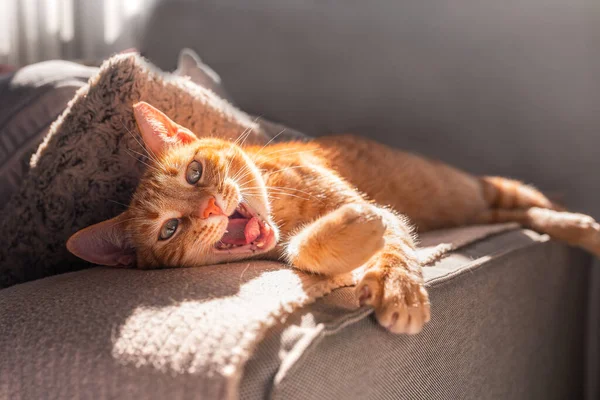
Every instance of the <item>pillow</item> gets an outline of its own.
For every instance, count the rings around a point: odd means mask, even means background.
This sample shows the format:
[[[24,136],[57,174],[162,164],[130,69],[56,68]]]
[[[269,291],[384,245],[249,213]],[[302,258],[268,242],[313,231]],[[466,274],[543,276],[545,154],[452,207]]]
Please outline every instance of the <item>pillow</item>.
[[[138,138],[139,134],[132,113],[132,104],[139,101],[147,101],[162,110],[173,120],[200,135],[211,135],[235,140],[244,130],[250,132],[247,142],[263,143],[280,127],[266,123],[264,128],[256,120],[208,90],[195,84],[188,79],[160,72],[136,54],[122,54],[107,60],[96,74],[77,93],[61,116],[55,121],[31,162],[31,170],[19,190],[0,213],[0,288],[58,273],[80,269],[86,265],[66,251],[65,243],[70,235],[82,228],[114,216],[124,209],[145,167],[145,151]]]
[[[178,67],[173,73],[179,76],[187,77],[194,83],[210,90],[220,97],[232,103],[234,103],[224,88],[220,77],[211,67],[203,63],[200,58],[192,49],[185,48],[181,50],[178,60]],[[255,118],[266,134],[275,141],[280,140],[307,140],[309,137],[298,131],[259,117]]]
[[[210,67],[201,61],[200,57],[191,49],[185,48],[180,51],[178,62],[178,66],[174,74],[176,75],[189,77],[191,81],[196,84],[212,91],[220,97],[231,101],[231,99],[223,87],[220,76]]]
[[[24,67],[12,74],[0,77],[0,210],[6,205],[10,198],[18,189],[29,170],[29,160],[47,133],[52,122],[63,112],[69,101],[80,87],[84,86],[88,79],[97,72],[97,68],[85,67],[75,63],[55,60],[38,63]]]

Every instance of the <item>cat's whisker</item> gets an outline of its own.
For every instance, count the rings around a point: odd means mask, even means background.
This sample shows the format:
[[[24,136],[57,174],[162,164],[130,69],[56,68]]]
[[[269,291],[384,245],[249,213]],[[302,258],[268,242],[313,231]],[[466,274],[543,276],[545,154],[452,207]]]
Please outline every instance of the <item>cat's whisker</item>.
[[[244,270],[242,272],[240,276],[240,280],[239,278],[240,283],[242,282],[243,278],[243,277],[245,273],[250,267],[250,265],[252,264],[248,263]]]
[[[302,193],[317,198],[311,193],[307,192],[300,189],[293,188],[280,186],[264,186],[265,189],[270,190],[274,190],[283,191],[288,190]],[[243,188],[246,190],[256,189],[260,189],[262,188],[258,186],[254,186],[254,187]]]
[[[303,196],[285,192],[267,192],[266,195],[269,196],[285,196],[294,197],[306,200],[310,200],[310,198],[308,197]],[[262,193],[258,193],[257,195],[260,194]]]
[[[140,208],[141,207],[136,207],[132,205],[128,205],[130,206],[125,206],[129,209],[127,210],[132,210],[144,213],[144,209]],[[123,205],[120,203],[118,203],[113,201],[109,199],[108,201],[111,201],[117,204]]]
[[[234,180],[239,178],[239,176],[238,175],[242,173],[246,170],[246,175],[241,176],[244,177],[249,173],[251,172],[251,170],[250,166],[246,165],[244,168],[237,172],[235,176],[232,179]],[[277,134],[266,143],[256,154],[260,153],[263,149],[267,146],[280,135],[285,132],[285,128]],[[243,144],[249,135],[248,133],[245,138],[243,140],[239,145],[240,146]],[[259,121],[257,120],[261,117],[260,116],[256,118],[254,122]],[[232,160],[231,158],[228,168],[228,170],[231,164]],[[237,143],[237,139],[234,143],[235,144]]]
[[[229,162],[226,168],[226,171],[230,171],[229,170],[233,161],[233,157],[231,157],[232,151],[233,151],[235,147],[241,141],[239,140],[245,141],[248,136],[250,135],[252,128],[253,127],[247,127],[238,137],[234,142],[233,140],[233,145],[229,147],[226,157],[229,158]],[[241,143],[238,145],[241,146]]]
[[[253,131],[253,129],[251,126],[248,133],[246,136],[239,145],[241,148],[245,142]],[[260,119],[261,117],[262,119],[262,115],[259,115],[254,118],[253,123],[257,124]]]
[[[284,149],[275,150],[270,152],[264,153],[263,152],[263,156],[285,152],[287,151],[288,153],[283,155],[287,156],[299,154],[303,153],[314,152],[318,150],[320,150],[316,148],[312,149],[305,150],[307,149],[302,150],[292,151],[296,149],[294,149],[282,148]]]
[[[249,168],[246,164],[245,166],[236,172],[232,177],[233,180],[237,179],[241,173],[248,171],[249,171]]]
[[[252,127],[246,127],[242,132],[236,139],[233,143],[234,145],[238,145],[239,142],[240,144],[242,140],[246,140],[245,139],[241,139],[245,136],[249,135],[249,133],[252,129]]]
[[[310,199],[299,196],[289,195],[277,195],[271,194],[270,193],[269,198],[279,200],[285,200],[286,198],[285,196],[298,198],[304,200],[310,200]]]
[[[270,171],[266,173],[264,174],[268,176],[269,176],[276,173],[282,172],[288,170],[300,168],[307,168],[307,166],[305,165],[299,165],[295,166],[291,166],[279,169],[274,171]]]
[[[141,154],[139,153],[129,149],[125,149],[126,152],[133,158],[137,161],[158,172],[162,172],[155,166],[151,165],[139,158],[140,157],[135,155],[137,154]],[[143,157],[147,157],[142,154],[141,155]]]
[[[147,155],[136,151],[131,149],[126,149],[130,152],[132,152],[136,154],[149,160],[153,161],[153,159]]]
[[[126,149],[126,151],[131,152],[132,152],[146,158],[159,166],[164,170],[165,168],[164,164],[163,164],[157,159],[155,155],[151,154],[139,141],[139,140],[135,138],[132,133],[133,138],[137,141],[141,148],[145,150],[147,154],[144,154],[136,151],[132,149]],[[160,169],[155,167],[154,166],[155,170],[160,171]],[[133,157],[135,158],[139,160],[137,157]],[[144,164],[148,165],[147,163]]]
[[[232,176],[232,180],[237,181],[239,181],[245,178],[252,173],[252,169],[249,167],[248,167],[237,172],[233,178]],[[242,176],[241,173],[241,172],[244,172]]]
[[[240,147],[242,146],[253,131],[253,128],[254,127],[250,126],[245,129],[244,130],[233,143],[234,146],[231,147],[230,150],[236,145]],[[253,122],[255,123],[259,120],[260,116],[257,116],[254,120]]]
[[[138,220],[142,221],[143,219],[144,218],[137,217],[134,217],[123,220],[119,220],[118,222],[114,222],[113,225],[114,226],[120,225],[127,222],[131,221]]]
[[[141,211],[141,209],[132,205],[128,205],[111,199],[107,199],[107,201],[117,204],[124,207],[128,209],[139,210]]]
[[[247,127],[242,133],[233,143],[235,145],[239,145],[237,146],[242,147],[245,142],[253,131],[253,127]],[[229,150],[227,157],[231,158],[226,169],[228,175],[233,159],[231,156],[231,152],[235,146],[231,146]],[[261,117],[260,115],[255,118],[253,122],[257,123]],[[237,179],[237,175],[236,177],[231,179]],[[245,166],[246,169],[249,166]],[[239,170],[238,173],[242,173]]]
[[[288,153],[280,155],[277,155],[267,158],[268,162],[269,161],[277,160],[278,157],[287,157],[301,154],[306,153],[313,153],[320,149],[312,149],[308,150],[305,150],[295,151]],[[274,152],[272,153],[265,154],[261,155],[264,157],[267,156],[271,156],[271,154],[275,154],[279,152]]]
[[[252,167],[250,164],[246,164],[245,166],[238,171],[236,173],[232,178],[232,180],[240,180],[244,178],[253,172]]]
[[[310,200],[312,199],[320,201],[323,199],[318,199],[318,198],[310,194],[302,195],[303,193],[298,194],[290,193],[291,192],[278,191],[272,192],[274,191],[267,191],[267,194],[272,193],[272,194],[281,195],[286,195],[295,196],[299,198],[302,198],[306,200]]]
[[[265,187],[266,191],[269,192],[274,191],[279,192],[283,192],[287,193],[286,190],[292,191],[293,192],[297,192],[311,196],[312,196],[312,194],[298,189],[286,188],[277,188]],[[256,187],[254,188],[247,188],[242,190],[247,191],[257,191],[262,194],[263,188]]]
[[[148,154],[149,158],[155,162],[164,169],[164,165],[160,162],[158,158],[151,149],[147,148],[146,147],[136,136],[131,130],[129,130],[122,119],[121,120],[121,124],[132,137],[144,151]]]
[[[132,154],[131,155],[131,150],[127,149],[126,148],[127,153],[135,159],[148,167],[160,173],[162,172],[161,170],[156,167],[149,164],[144,161],[141,160],[137,157]]]
[[[269,192],[271,193],[266,193],[267,198],[269,199],[273,199],[282,200],[286,198],[295,198],[307,201],[311,200],[310,198],[293,194],[289,193],[279,193]]]
[[[273,192],[267,191],[267,196],[274,196],[272,195],[279,196],[286,196],[293,197],[305,200],[310,200],[310,197],[305,197],[296,195],[291,193],[281,192]],[[263,192],[247,192],[247,191],[243,193],[250,194],[259,195],[265,193]]]
[[[255,154],[256,155],[260,154],[264,148],[265,148],[279,136],[285,132],[287,128],[284,128],[277,134],[272,137],[262,148],[258,150]]]
[[[124,207],[129,208],[130,206],[126,204],[122,203],[119,202],[111,199],[108,199],[108,201],[109,201],[116,204],[120,205]]]

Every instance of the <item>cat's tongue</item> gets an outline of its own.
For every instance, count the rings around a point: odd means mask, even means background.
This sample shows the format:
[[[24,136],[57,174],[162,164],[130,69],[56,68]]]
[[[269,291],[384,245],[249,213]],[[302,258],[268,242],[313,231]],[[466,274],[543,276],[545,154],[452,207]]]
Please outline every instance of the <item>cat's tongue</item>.
[[[254,217],[250,219],[230,219],[227,227],[227,231],[221,239],[221,243],[228,244],[241,245],[248,244],[257,239],[260,234],[260,227],[258,219]]]

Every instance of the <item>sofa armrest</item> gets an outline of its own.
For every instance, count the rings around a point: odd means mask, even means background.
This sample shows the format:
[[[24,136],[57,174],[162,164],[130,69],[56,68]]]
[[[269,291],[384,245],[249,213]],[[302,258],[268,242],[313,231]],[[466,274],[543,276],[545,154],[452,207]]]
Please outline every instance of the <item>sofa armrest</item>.
[[[341,289],[297,314],[284,326],[276,327],[261,344],[247,365],[241,388],[242,399],[311,399],[334,398],[354,399],[377,398],[453,398],[473,399],[494,398],[526,399],[537,398],[582,398],[584,390],[585,347],[588,289],[591,260],[587,254],[527,230],[518,230],[487,238],[453,254],[427,270],[426,275],[432,303],[432,319],[421,334],[414,336],[392,336],[380,328],[365,309],[347,309],[353,298],[352,288]]]
[[[312,305],[294,312],[285,324],[276,325],[261,342],[246,365],[238,391],[242,399],[400,398],[407,397],[438,398],[581,398],[583,391],[584,347],[590,256],[527,230],[515,230],[486,238],[455,252],[425,270],[432,302],[432,320],[419,336],[399,336],[386,333],[369,316],[371,309],[358,307],[350,288],[340,289]],[[189,327],[189,323],[202,325],[204,318],[179,312],[165,320],[141,320],[124,331],[119,328],[143,304],[143,310],[184,307],[186,303],[173,300],[164,305],[165,296],[192,298],[202,283],[188,280],[202,276],[200,270],[134,271],[94,268],[17,285],[0,292],[0,398],[93,398],[130,399],[195,398],[202,392],[201,381],[206,379],[188,368],[176,372],[155,363],[146,366],[124,361],[117,344],[124,334],[135,334],[149,341],[139,350],[159,355],[164,348],[175,348],[174,356],[197,358],[189,336],[168,333],[180,330],[194,334],[208,326]],[[213,346],[233,346],[237,343],[217,342]],[[227,266],[219,266],[214,273],[223,273]]]

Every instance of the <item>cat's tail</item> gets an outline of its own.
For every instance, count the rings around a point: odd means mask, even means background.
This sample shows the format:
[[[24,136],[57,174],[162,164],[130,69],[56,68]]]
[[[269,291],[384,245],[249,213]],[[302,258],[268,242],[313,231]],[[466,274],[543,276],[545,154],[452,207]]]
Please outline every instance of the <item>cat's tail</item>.
[[[560,206],[554,203],[536,189],[517,181],[496,177],[483,177],[481,180],[485,198],[490,208],[479,215],[476,222],[482,224],[516,222],[527,228],[547,234],[553,238],[583,248],[600,258],[600,225],[592,217],[582,214],[567,212]]]
[[[555,210],[564,210],[564,208],[548,199],[546,196],[536,189],[519,181],[500,177],[482,177],[480,180],[484,197],[489,207],[493,209],[523,209],[533,207],[545,208]]]

